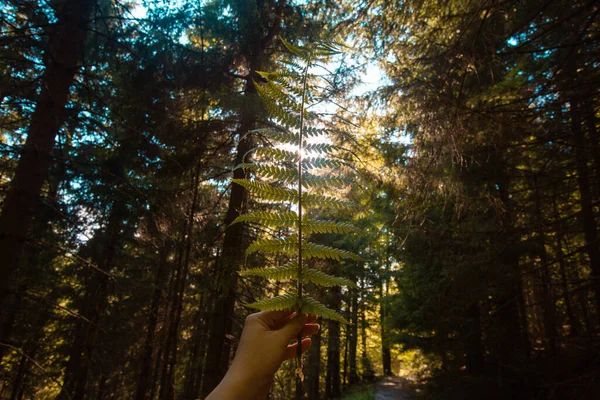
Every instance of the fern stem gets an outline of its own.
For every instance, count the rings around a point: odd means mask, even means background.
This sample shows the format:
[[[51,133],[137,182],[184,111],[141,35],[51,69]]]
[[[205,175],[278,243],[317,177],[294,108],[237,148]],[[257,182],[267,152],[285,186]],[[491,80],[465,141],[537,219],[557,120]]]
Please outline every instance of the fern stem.
[[[302,247],[303,241],[302,222],[303,216],[302,211],[302,202],[303,176],[302,164],[303,158],[304,140],[303,133],[304,127],[305,97],[307,81],[307,74],[310,63],[309,59],[303,71],[303,83],[301,104],[300,127],[298,149],[298,237],[298,272],[297,291],[298,301],[302,306],[303,284],[303,270]],[[302,389],[303,374],[302,373],[302,333],[300,332],[297,338],[297,381],[297,397],[303,396]],[[300,306],[299,312],[303,312]]]

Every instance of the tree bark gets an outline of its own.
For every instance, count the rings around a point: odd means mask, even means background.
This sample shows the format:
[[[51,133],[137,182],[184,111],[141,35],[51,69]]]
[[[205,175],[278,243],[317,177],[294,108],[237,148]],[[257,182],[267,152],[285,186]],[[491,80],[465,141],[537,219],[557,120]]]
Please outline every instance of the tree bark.
[[[46,67],[42,81],[41,90],[29,128],[26,142],[20,156],[13,179],[0,215],[0,253],[4,259],[0,266],[0,308],[3,307],[13,283],[13,278],[23,250],[23,246],[30,226],[41,189],[47,174],[57,132],[61,125],[65,107],[83,49],[89,17],[94,3],[94,0],[67,0],[58,14],[59,23],[55,32],[51,35],[46,52]]]
[[[328,325],[327,362],[326,379],[326,391],[325,396],[327,399],[339,397],[341,394],[340,367],[340,325],[338,321],[329,320]],[[335,310],[339,310],[341,305],[341,291],[339,287],[333,287],[330,292],[331,299],[329,307]]]
[[[567,273],[567,266],[562,248],[563,246],[563,228],[562,224],[559,224],[556,229],[556,257],[558,261],[561,280],[561,284],[567,317],[569,324],[570,330],[569,334],[572,336],[579,336],[582,331],[580,321],[575,315],[572,297],[569,289]],[[557,201],[553,201],[554,219],[558,222],[560,219],[560,213],[559,213]]]
[[[347,329],[349,330],[348,353],[349,375],[349,384],[352,385],[359,382],[359,377],[357,367],[357,357],[358,335],[358,294],[356,290],[351,290],[351,320],[350,318],[351,325]]]
[[[480,375],[484,373],[485,363],[484,348],[482,338],[481,315],[479,305],[480,304],[474,303],[467,308],[466,325],[466,359],[466,363],[467,373],[471,375]]]
[[[181,318],[185,288],[189,269],[194,221],[194,215],[196,211],[200,179],[200,173],[198,168],[192,179],[192,199],[182,238],[182,244],[179,280],[178,280],[176,289],[177,293],[175,298],[176,302],[173,308],[174,312],[167,338],[167,345],[165,346],[167,353],[164,372],[161,381],[161,389],[159,398],[162,400],[172,400],[174,397],[174,373],[177,361],[177,345],[179,338],[179,326]]]
[[[308,357],[306,365],[305,363],[306,369],[307,391],[308,399],[315,400],[320,400],[320,386],[321,354],[321,331],[312,336],[312,344],[308,352]]]
[[[495,155],[497,165],[496,180],[500,198],[504,207],[504,212],[501,218],[501,223],[503,234],[499,239],[500,252],[499,259],[504,275],[503,279],[499,284],[499,297],[497,301],[497,311],[499,342],[498,355],[503,365],[509,367],[518,365],[529,357],[529,344],[525,305],[523,295],[521,269],[519,264],[518,239],[513,226],[513,209],[509,193],[509,180],[503,154],[496,150]]]
[[[64,384],[56,400],[83,400],[85,396],[85,390],[100,322],[107,305],[109,277],[108,275],[116,264],[117,257],[121,248],[120,244],[123,239],[123,222],[128,213],[126,205],[120,200],[116,200],[113,205],[106,230],[103,249],[95,262],[104,273],[96,272],[95,276],[90,277],[86,286],[85,300],[80,314],[89,321],[79,321],[74,337],[74,342],[71,347],[69,359],[64,376]]]
[[[534,177],[534,200],[536,209],[537,237],[539,252],[541,263],[540,269],[542,281],[543,313],[544,329],[549,353],[554,357],[556,356],[557,344],[556,317],[556,306],[554,300],[552,288],[552,280],[549,268],[549,264],[546,249],[546,241],[544,229],[544,218],[542,213],[541,196],[537,177]]]
[[[152,367],[153,363],[152,357],[154,350],[154,341],[158,318],[158,314],[163,288],[163,282],[166,271],[167,258],[169,251],[168,246],[165,244],[160,247],[158,266],[156,273],[154,284],[154,289],[149,312],[146,336],[144,344],[139,378],[135,396],[135,400],[146,400],[150,398],[151,390],[149,386],[149,378],[153,375]]]
[[[591,274],[590,278],[595,296],[597,313],[600,314],[600,249],[598,241],[598,236],[596,218],[592,202],[592,193],[588,163],[588,155],[586,149],[586,139],[582,129],[580,116],[579,103],[574,94],[569,97],[570,107],[570,121],[574,144],[576,169],[580,196],[581,218],[583,227],[586,249],[589,259]],[[575,81],[577,73],[576,49],[571,55],[567,63],[568,75]]]
[[[382,281],[380,287],[380,315],[382,355],[382,368],[384,376],[391,376],[393,375],[391,367],[391,353],[389,336],[387,330],[387,318],[389,314],[389,308],[387,296],[389,295],[389,283],[387,259],[386,259],[385,270],[385,277]],[[385,284],[385,290],[382,288]]]

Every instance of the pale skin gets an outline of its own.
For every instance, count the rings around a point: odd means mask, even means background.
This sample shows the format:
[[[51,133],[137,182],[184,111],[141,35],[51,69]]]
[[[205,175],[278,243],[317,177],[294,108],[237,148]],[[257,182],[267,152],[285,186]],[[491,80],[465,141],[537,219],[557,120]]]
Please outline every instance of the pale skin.
[[[312,315],[300,314],[282,311],[267,311],[249,315],[246,319],[235,357],[227,373],[221,382],[205,400],[264,400],[267,396],[275,374],[283,361],[294,358],[297,352],[298,343],[292,343],[301,331],[304,338],[301,344],[303,352],[310,348],[311,342],[309,336],[318,332],[320,326],[315,323],[316,317]]]

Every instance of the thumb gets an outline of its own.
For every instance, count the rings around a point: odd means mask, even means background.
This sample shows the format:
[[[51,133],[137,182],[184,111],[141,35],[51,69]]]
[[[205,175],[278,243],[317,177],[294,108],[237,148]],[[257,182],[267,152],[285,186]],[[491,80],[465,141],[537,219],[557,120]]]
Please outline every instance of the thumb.
[[[308,316],[305,314],[299,314],[292,319],[282,328],[280,330],[283,338],[288,342],[296,338],[297,336],[302,330],[307,321]]]

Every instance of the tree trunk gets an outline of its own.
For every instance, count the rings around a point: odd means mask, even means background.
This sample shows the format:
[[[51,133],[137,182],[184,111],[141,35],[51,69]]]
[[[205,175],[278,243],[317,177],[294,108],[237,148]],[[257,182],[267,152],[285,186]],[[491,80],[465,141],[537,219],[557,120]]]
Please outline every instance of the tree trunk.
[[[529,343],[524,299],[523,294],[521,271],[519,263],[518,243],[519,239],[513,228],[513,212],[511,200],[509,194],[509,180],[503,155],[499,150],[495,154],[497,164],[496,179],[499,195],[504,207],[504,212],[501,218],[502,229],[504,234],[498,239],[500,248],[499,261],[504,272],[502,280],[499,284],[499,297],[497,301],[497,320],[498,334],[500,339],[498,345],[498,356],[504,366],[509,368],[521,364],[529,355]]]
[[[205,296],[203,292],[200,298],[199,307],[194,324],[195,328],[192,340],[193,346],[190,354],[188,367],[186,370],[186,379],[183,399],[195,399],[199,397],[201,380],[202,378],[202,369],[205,352],[206,326],[204,318],[205,311],[204,298]]]
[[[479,304],[474,303],[467,308],[465,348],[466,348],[466,366],[468,374],[473,375],[480,375],[484,373],[485,364],[484,349],[482,338],[482,331]]]
[[[572,336],[579,336],[582,331],[579,319],[575,315],[573,303],[568,283],[569,281],[567,275],[567,267],[562,248],[563,246],[563,228],[562,224],[559,224],[556,229],[556,257],[558,261],[561,280],[561,284],[567,317],[569,324],[570,330],[569,334]],[[557,201],[553,201],[554,219],[558,222],[560,219],[560,213],[559,213]]]
[[[33,216],[40,192],[48,171],[52,152],[55,142],[55,137],[61,124],[65,106],[83,49],[89,17],[94,3],[94,0],[66,0],[58,14],[59,22],[56,31],[51,35],[46,52],[46,67],[42,81],[40,95],[36,105],[24,147],[0,215],[0,253],[4,259],[0,266],[0,308],[2,308],[13,284],[13,279]]]
[[[534,179],[534,192],[536,212],[537,232],[537,237],[541,267],[540,269],[542,281],[543,312],[544,328],[549,353],[554,357],[556,356],[557,344],[556,317],[556,306],[554,300],[552,288],[552,280],[549,268],[549,264],[546,249],[546,241],[544,229],[544,218],[542,212],[539,186],[537,176]]]
[[[588,156],[586,148],[586,139],[581,124],[579,113],[579,104],[574,94],[572,94],[569,100],[570,104],[570,113],[571,131],[573,135],[577,176],[577,180],[579,188],[582,222],[586,246],[586,250],[589,258],[591,273],[590,280],[593,284],[593,289],[595,294],[597,314],[600,314],[600,276],[600,249],[598,241],[598,236],[596,218],[592,202],[592,193],[588,163]],[[576,49],[571,55],[567,63],[568,75],[575,79],[577,72],[577,66],[576,62],[577,52]]]
[[[161,246],[159,255],[158,266],[154,282],[154,290],[148,317],[148,321],[144,345],[139,378],[135,396],[135,400],[146,400],[150,399],[151,390],[149,386],[149,378],[153,375],[152,366],[152,357],[154,350],[154,342],[155,334],[158,318],[158,314],[163,287],[163,282],[166,271],[167,258],[169,251],[167,244]]]
[[[386,259],[385,270],[385,277],[382,281],[380,287],[380,315],[382,355],[382,368],[384,376],[393,376],[391,366],[391,355],[390,342],[387,330],[387,318],[389,314],[389,309],[387,296],[389,295],[389,282],[387,261]],[[385,292],[383,287],[385,284]]]
[[[358,294],[356,290],[351,290],[351,316],[350,320],[351,324],[347,329],[349,332],[348,354],[349,372],[349,380],[350,386],[359,382],[359,377],[357,369],[357,356],[358,334]]]
[[[307,381],[307,389],[308,399],[315,400],[320,400],[320,385],[321,353],[321,332],[319,332],[312,336],[312,345],[308,352],[308,357],[307,362],[305,365]]]
[[[159,398],[162,400],[172,400],[174,397],[174,373],[177,361],[177,348],[179,328],[183,304],[183,300],[189,268],[194,220],[198,198],[198,193],[200,181],[200,174],[198,169],[192,179],[192,188],[193,192],[191,205],[185,225],[182,240],[183,247],[181,250],[180,261],[180,272],[176,287],[176,291],[175,304],[172,310],[174,312],[167,338],[165,363],[163,375],[161,382],[161,389]]]
[[[56,400],[83,400],[85,396],[85,390],[100,322],[107,304],[109,278],[106,274],[110,273],[116,264],[116,260],[121,247],[120,243],[123,239],[123,221],[128,213],[126,205],[119,199],[113,205],[105,233],[106,237],[104,246],[96,263],[105,274],[94,272],[95,276],[90,277],[86,286],[86,293],[83,307],[80,314],[90,321],[79,321],[64,376],[64,384]]]
[[[327,362],[326,379],[326,399],[335,398],[341,396],[340,365],[340,326],[339,322],[330,320],[328,324]],[[341,290],[339,287],[335,287],[330,290],[330,307],[334,310],[339,310],[341,305]]]

